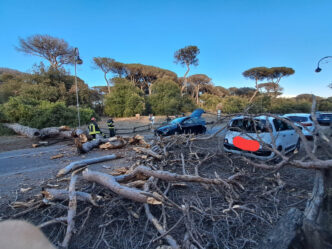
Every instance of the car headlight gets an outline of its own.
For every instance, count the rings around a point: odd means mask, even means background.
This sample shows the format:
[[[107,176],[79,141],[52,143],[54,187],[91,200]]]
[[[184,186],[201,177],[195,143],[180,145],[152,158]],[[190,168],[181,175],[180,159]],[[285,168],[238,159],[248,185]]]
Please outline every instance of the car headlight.
[[[227,143],[228,145],[228,139],[224,139],[224,143]]]

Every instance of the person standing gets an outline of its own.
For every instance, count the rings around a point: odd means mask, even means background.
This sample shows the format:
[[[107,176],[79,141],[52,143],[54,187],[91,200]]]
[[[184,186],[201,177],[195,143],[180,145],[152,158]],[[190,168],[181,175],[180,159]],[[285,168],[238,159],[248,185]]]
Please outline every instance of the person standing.
[[[115,131],[114,122],[112,118],[109,118],[107,121],[107,125],[110,133],[110,137],[114,137],[115,135]]]
[[[95,139],[97,134],[101,134],[101,131],[96,121],[96,119],[97,118],[93,117],[92,116],[90,124],[88,126],[89,132],[89,136],[90,134],[93,138],[94,139]]]
[[[155,118],[152,113],[151,115],[150,113],[149,117],[150,125],[150,129],[153,129],[154,122]]]

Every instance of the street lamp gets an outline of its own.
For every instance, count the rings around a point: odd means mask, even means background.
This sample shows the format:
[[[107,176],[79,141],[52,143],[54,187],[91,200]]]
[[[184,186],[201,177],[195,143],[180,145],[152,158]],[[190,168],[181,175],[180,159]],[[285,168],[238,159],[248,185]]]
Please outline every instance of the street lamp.
[[[80,129],[80,114],[79,105],[78,90],[77,77],[76,66],[77,64],[81,65],[83,63],[82,58],[81,60],[79,56],[79,52],[78,48],[75,48],[74,51],[74,56],[75,72],[75,78],[76,92],[77,108],[78,122],[78,126]]]
[[[328,58],[332,58],[332,56],[326,56],[322,58],[318,61],[317,69],[316,67],[315,72],[317,73],[321,72],[322,69],[319,67],[320,62],[323,60],[324,60]]]

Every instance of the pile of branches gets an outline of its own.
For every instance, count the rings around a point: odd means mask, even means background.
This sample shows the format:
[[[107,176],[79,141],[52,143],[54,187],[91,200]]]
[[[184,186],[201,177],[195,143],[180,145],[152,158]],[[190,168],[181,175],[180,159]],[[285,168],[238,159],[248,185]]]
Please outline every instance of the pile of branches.
[[[43,188],[40,195],[25,202],[16,202],[11,205],[17,210],[10,218],[24,218],[38,225],[55,245],[73,248],[223,248],[253,248],[257,246],[263,234],[275,224],[281,214],[290,206],[304,207],[306,192],[302,189],[297,189],[290,193],[284,192],[285,182],[278,173],[267,173],[262,170],[253,171],[247,163],[226,157],[222,152],[219,138],[197,141],[195,136],[183,135],[154,140],[148,149],[144,147],[134,147],[136,154],[131,167],[116,169],[107,174],[88,169],[86,165],[78,164],[74,167],[67,167],[59,172],[57,179],[51,179]],[[289,189],[296,188],[295,180],[289,184]]]

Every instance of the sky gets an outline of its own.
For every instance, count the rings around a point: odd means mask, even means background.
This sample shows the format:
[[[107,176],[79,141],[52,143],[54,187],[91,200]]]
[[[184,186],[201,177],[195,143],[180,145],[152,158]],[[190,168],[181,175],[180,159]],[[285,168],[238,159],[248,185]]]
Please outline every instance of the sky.
[[[106,0],[59,0],[55,1],[37,0],[0,0],[0,20],[1,28],[0,51],[0,66],[19,70],[25,72],[30,72],[34,64],[41,62],[41,58],[20,53],[15,48],[18,44],[18,39],[37,34],[45,34],[64,39],[72,46],[78,48],[84,63],[78,67],[77,73],[90,87],[106,85],[102,72],[94,68],[92,58],[97,56],[108,57],[124,63],[139,63],[156,66],[174,71],[179,76],[183,76],[186,70],[183,66],[174,63],[174,51],[189,45],[197,45],[200,50],[198,66],[192,68],[189,74],[205,74],[212,78],[213,84],[225,87],[254,87],[254,81],[242,77],[242,72],[253,67],[264,66],[268,67],[281,66],[291,67],[295,70],[295,74],[281,80],[280,84],[284,89],[284,96],[295,96],[302,93],[310,93],[325,97],[332,96],[332,90],[326,86],[332,82],[332,59],[321,62],[322,72],[314,73],[319,59],[332,54],[332,0],[152,0],[124,0],[120,1]],[[66,66],[68,70],[73,73],[73,66]]]

